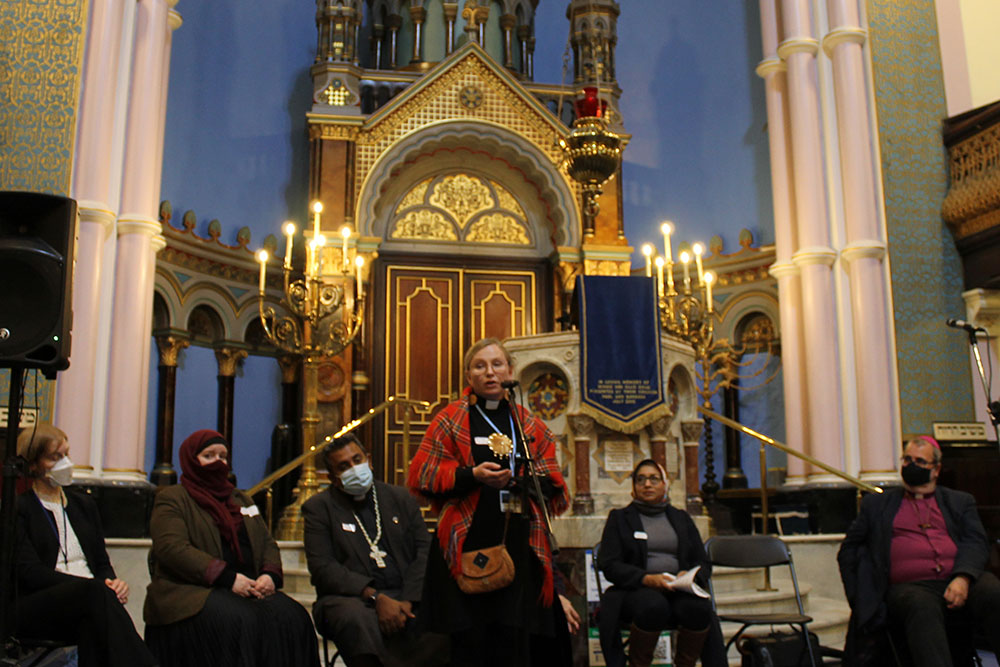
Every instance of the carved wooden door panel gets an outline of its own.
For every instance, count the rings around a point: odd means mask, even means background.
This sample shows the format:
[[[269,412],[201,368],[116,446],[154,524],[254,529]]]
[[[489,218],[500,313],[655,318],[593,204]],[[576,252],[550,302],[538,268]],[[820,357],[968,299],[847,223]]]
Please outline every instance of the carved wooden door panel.
[[[410,452],[403,451],[403,412],[400,408],[386,413],[381,441],[383,451],[375,453],[376,464],[381,466],[382,479],[399,484],[404,482],[406,466],[435,412],[459,396],[465,385],[461,359],[465,350],[474,342],[485,337],[506,338],[534,333],[540,329],[539,286],[543,266],[530,264],[522,268],[476,269],[394,264],[384,266],[385,301],[380,319],[385,323],[373,336],[373,354],[383,358],[373,366],[382,375],[374,384],[379,396],[372,397],[374,404],[394,395],[430,402],[430,408],[418,410],[411,420]]]

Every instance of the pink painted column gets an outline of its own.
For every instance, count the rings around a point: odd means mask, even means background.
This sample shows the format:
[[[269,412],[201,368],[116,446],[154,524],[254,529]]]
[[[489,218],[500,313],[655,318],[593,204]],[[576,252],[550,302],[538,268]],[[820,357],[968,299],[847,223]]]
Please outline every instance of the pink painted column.
[[[805,379],[803,375],[803,324],[801,318],[801,290],[799,269],[791,260],[798,244],[795,224],[795,197],[793,179],[786,65],[777,55],[780,33],[780,20],[776,0],[761,0],[760,5],[764,57],[755,70],[765,83],[775,236],[775,262],[770,269],[778,284],[786,444],[796,451],[805,451],[807,421]],[[799,485],[805,481],[805,463],[799,459],[788,456],[786,485]]]
[[[110,148],[113,142],[115,111],[115,86],[119,69],[119,55],[123,23],[122,0],[93,0],[88,27],[74,157],[72,196],[78,201],[79,221],[72,299],[73,317],[73,336],[70,368],[60,374],[56,386],[55,422],[69,437],[77,467],[77,479],[95,478],[94,463],[99,464],[100,442],[95,453],[92,438],[96,407],[94,403],[94,379],[96,374],[101,313],[102,273],[105,269],[104,244],[113,229],[117,212],[112,205],[116,180]]]
[[[121,213],[118,222],[117,257],[111,335],[112,339],[108,399],[108,426],[104,468],[105,478],[146,481],[142,466],[145,443],[145,398],[147,390],[155,255],[154,242],[162,230],[157,218],[159,189],[157,161],[160,157],[163,138],[160,119],[165,100],[162,80],[168,35],[168,5],[166,0],[140,0],[136,8],[136,27],[126,131]]]
[[[843,447],[842,398],[838,364],[838,339],[832,267],[837,255],[831,246],[825,186],[819,107],[818,75],[816,59],[819,43],[811,31],[810,1],[806,0],[782,0],[780,12],[786,34],[777,51],[787,66],[789,104],[798,245],[791,259],[800,270],[806,392],[808,419],[806,450],[815,457],[840,469],[844,468]],[[829,475],[810,471],[810,481],[837,480]]]
[[[883,263],[886,247],[878,216],[878,201],[874,176],[878,168],[872,149],[874,144],[868,107],[863,45],[868,34],[861,26],[857,0],[827,0],[830,30],[823,39],[823,50],[832,59],[847,243],[841,250],[841,257],[848,265],[852,314],[860,452],[860,471],[863,476],[881,478],[894,477],[899,419],[892,397],[896,389],[892,366],[887,277]]]

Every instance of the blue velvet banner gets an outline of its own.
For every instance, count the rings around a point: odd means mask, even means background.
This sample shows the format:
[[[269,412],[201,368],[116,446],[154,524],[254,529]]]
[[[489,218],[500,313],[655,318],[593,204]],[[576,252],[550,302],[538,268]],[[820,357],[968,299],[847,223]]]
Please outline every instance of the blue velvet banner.
[[[660,329],[656,306],[654,280],[644,277],[580,276],[577,280],[576,290],[580,315],[582,411],[609,428],[630,433],[636,431],[670,411],[664,399],[663,376],[660,348]]]

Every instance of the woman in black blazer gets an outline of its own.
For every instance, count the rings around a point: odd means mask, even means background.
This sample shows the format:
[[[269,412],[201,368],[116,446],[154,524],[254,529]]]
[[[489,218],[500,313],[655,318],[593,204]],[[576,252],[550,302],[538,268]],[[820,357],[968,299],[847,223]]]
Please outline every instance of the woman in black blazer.
[[[16,568],[18,593],[18,614],[17,633],[25,638],[61,640],[77,644],[80,666],[142,667],[155,664],[155,660],[144,645],[124,607],[129,592],[127,584],[116,577],[106,550],[99,514],[93,499],[68,488],[72,481],[72,463],[68,457],[69,447],[65,433],[51,425],[41,424],[23,431],[18,438],[18,453],[25,461],[32,488],[18,498],[17,515]]]
[[[667,497],[667,477],[661,466],[650,458],[640,462],[632,473],[634,501],[625,508],[612,510],[605,526],[598,556],[598,566],[612,586],[602,597],[599,621],[601,647],[608,667],[621,667],[626,663],[619,630],[622,623],[630,623],[629,664],[634,667],[649,665],[661,631],[677,627],[675,666],[693,667],[700,655],[704,667],[727,665],[720,626],[709,599],[691,593],[669,590],[670,575],[680,575],[700,565],[694,583],[707,590],[711,570],[701,538],[692,520],[685,512],[670,506]]]

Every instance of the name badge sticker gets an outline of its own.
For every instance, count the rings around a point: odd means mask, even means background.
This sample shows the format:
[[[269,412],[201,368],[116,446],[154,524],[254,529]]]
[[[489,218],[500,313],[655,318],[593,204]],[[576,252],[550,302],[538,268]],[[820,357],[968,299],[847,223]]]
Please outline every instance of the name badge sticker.
[[[633,535],[634,539],[641,540],[648,540],[648,536],[646,532],[642,531],[635,531]]]
[[[356,532],[356,524],[352,523],[342,523],[342,529],[347,532],[352,532],[352,533]]]
[[[255,504],[250,506],[245,506],[240,508],[241,514],[245,516],[252,517],[260,515],[259,509]]]
[[[477,445],[489,446],[489,437],[476,436],[478,437],[474,437],[474,443]]]

